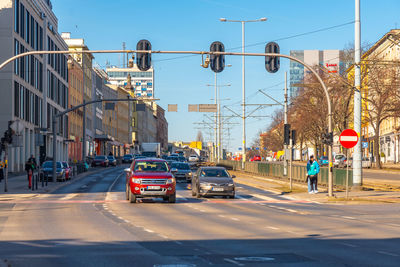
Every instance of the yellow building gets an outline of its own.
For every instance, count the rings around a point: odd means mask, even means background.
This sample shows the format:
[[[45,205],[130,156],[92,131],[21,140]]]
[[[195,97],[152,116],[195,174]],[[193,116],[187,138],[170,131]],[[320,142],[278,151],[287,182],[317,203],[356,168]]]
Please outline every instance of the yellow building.
[[[361,69],[362,77],[362,88],[361,94],[363,99],[372,99],[372,89],[367,87],[372,81],[371,75],[372,69],[373,67],[383,69],[386,63],[388,72],[395,63],[399,64],[400,56],[400,47],[399,43],[400,39],[400,29],[396,29],[388,32],[369,49],[362,57]],[[399,163],[400,155],[400,121],[393,116],[386,119],[381,123],[379,133],[380,138],[379,142],[381,155],[384,155],[385,161]],[[367,101],[363,101],[362,106],[362,115],[363,119],[362,130],[362,136],[365,141],[368,141],[368,148],[364,148],[364,155],[368,155],[369,153],[373,153],[374,141],[373,139],[375,134],[374,130],[370,122],[367,111],[370,110],[369,114],[375,114],[370,109],[374,108],[372,105],[367,103]],[[376,86],[379,86],[388,88],[384,79],[381,76],[378,81],[383,84]],[[390,82],[394,77],[390,77],[387,82]],[[398,87],[398,83],[395,83],[394,87]],[[400,88],[392,88],[399,90]]]

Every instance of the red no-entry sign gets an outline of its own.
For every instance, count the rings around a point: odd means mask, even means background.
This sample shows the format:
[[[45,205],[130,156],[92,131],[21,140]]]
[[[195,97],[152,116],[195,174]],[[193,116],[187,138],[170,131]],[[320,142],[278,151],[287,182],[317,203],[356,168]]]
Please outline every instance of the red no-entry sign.
[[[341,134],[340,133],[339,140],[342,146],[349,149],[349,148],[353,148],[357,143],[359,139],[359,138],[356,132],[352,129],[346,129]]]

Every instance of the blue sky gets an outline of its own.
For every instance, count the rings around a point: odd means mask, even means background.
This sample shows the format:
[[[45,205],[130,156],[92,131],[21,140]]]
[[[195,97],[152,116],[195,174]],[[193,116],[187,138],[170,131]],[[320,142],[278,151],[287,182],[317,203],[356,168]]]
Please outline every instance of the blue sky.
[[[83,38],[90,49],[121,49],[122,42],[126,42],[127,49],[135,49],[137,41],[148,38],[154,50],[208,50],[212,41],[221,41],[227,50],[240,52],[241,48],[241,23],[232,23],[220,22],[219,18],[224,17],[229,19],[246,20],[267,17],[267,22],[246,23],[246,52],[263,52],[266,42],[277,40],[283,54],[289,54],[289,50],[318,49],[342,49],[354,42],[354,23],[331,29],[292,38],[288,37],[354,21],[354,0],[323,1],[319,0],[283,0],[279,1],[263,0],[232,0],[138,1],[116,0],[112,1],[94,0],[53,1],[53,10],[58,18],[60,32],[71,32],[73,38]],[[214,88],[205,86],[214,83],[214,74],[211,70],[200,67],[201,56],[182,57],[178,55],[152,55],[155,71],[155,96],[161,100],[157,103],[167,110],[167,104],[178,104],[178,112],[166,114],[169,125],[169,140],[194,141],[200,126],[206,141],[209,137],[207,128],[194,122],[210,121],[201,113],[187,113],[187,105],[212,103],[214,95]],[[400,27],[400,0],[361,0],[362,42],[374,43],[391,29]],[[266,73],[263,58],[246,58],[246,89],[247,103],[273,103],[257,91],[263,89],[278,100],[283,101],[284,72],[289,70],[289,61],[281,59],[281,69],[275,74]],[[227,99],[221,103],[240,113],[242,96],[241,81],[241,57],[230,56],[224,60],[233,66],[218,74],[218,84],[232,84],[221,88],[221,99]],[[250,145],[260,130],[264,130],[270,122],[268,118],[247,119],[247,143]],[[236,151],[241,145],[242,133],[241,119],[231,119],[230,135],[229,144],[230,150]],[[122,64],[121,55],[95,55],[95,62],[104,67],[107,60],[117,66]],[[260,116],[271,115],[275,108],[271,107],[255,113]],[[223,115],[232,115],[226,109]],[[254,107],[248,107],[250,112]]]

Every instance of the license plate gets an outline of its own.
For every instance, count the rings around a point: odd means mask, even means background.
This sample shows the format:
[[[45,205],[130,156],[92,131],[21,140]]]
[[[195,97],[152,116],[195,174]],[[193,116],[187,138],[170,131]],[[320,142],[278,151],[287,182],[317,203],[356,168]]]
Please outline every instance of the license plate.
[[[150,190],[159,190],[160,188],[160,186],[148,186],[147,189]]]
[[[212,188],[212,191],[218,191],[221,192],[219,191],[224,191],[224,188]]]

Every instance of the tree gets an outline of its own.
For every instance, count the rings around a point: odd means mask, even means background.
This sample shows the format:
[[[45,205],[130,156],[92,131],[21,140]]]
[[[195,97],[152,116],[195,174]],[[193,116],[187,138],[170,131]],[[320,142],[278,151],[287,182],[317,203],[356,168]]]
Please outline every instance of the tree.
[[[201,131],[199,130],[196,137],[196,141],[203,142],[204,142],[204,139]]]

